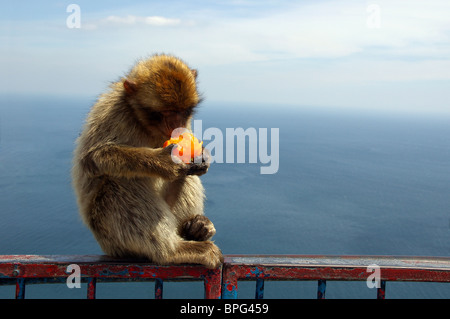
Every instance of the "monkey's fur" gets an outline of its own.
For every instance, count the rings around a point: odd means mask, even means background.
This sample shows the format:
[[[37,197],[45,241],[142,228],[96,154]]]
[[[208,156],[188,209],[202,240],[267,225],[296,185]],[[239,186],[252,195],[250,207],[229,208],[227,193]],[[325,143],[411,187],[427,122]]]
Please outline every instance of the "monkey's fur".
[[[207,172],[209,164],[207,151],[203,149],[203,160],[196,164],[177,163],[172,160],[171,152],[174,145],[162,148],[164,141],[168,139],[173,129],[183,127],[190,129],[192,113],[200,100],[196,83],[196,70],[192,70],[183,62],[177,58],[165,55],[154,55],[148,59],[138,62],[124,78],[112,84],[109,91],[100,96],[88,115],[84,128],[77,142],[72,173],[74,187],[82,219],[92,232],[105,253],[112,256],[146,258],[157,264],[184,263],[198,263],[210,268],[216,268],[224,261],[221,251],[210,239],[216,232],[211,221],[203,215],[204,191],[199,176]]]

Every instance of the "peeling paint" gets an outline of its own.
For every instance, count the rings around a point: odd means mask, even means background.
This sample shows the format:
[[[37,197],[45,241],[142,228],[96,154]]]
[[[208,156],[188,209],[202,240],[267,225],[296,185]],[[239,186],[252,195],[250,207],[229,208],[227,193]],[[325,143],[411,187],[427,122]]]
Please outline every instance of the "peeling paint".
[[[376,256],[308,256],[297,255],[275,256],[239,256],[233,255],[225,256],[225,263],[217,269],[208,269],[200,265],[171,265],[163,266],[151,264],[147,261],[123,260],[102,256],[66,256],[62,255],[48,256],[22,255],[0,255],[0,285],[16,285],[16,298],[24,298],[26,285],[38,283],[64,282],[68,275],[66,271],[68,265],[75,264],[80,266],[82,280],[88,283],[87,298],[95,299],[96,281],[134,281],[155,280],[155,298],[162,297],[164,280],[196,280],[204,282],[205,298],[217,299],[222,298],[238,298],[238,280],[256,280],[255,298],[263,298],[265,280],[318,280],[317,298],[325,298],[326,280],[353,280],[366,281],[368,274],[366,270],[367,266],[375,263],[381,267],[381,287],[377,289],[377,298],[384,299],[386,295],[386,281],[450,282],[450,257],[414,257]]]

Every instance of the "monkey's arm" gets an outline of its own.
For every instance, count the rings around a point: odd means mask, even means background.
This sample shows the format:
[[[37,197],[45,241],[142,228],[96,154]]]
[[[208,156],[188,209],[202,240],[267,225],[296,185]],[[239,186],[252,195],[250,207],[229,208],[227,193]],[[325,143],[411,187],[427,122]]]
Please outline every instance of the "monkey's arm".
[[[171,156],[171,147],[154,149],[143,147],[134,147],[108,143],[97,147],[91,148],[83,158],[82,163],[87,173],[94,176],[106,174],[111,176],[131,178],[136,177],[145,177],[157,175],[167,179],[174,179],[187,173],[188,166],[182,163],[173,163]]]
[[[106,174],[111,176],[131,178],[136,177],[160,176],[166,179],[173,180],[186,175],[200,175],[205,174],[209,166],[209,162],[203,162],[199,164],[186,164],[181,162],[175,163],[172,159],[171,153],[176,144],[163,148],[159,148],[133,147],[108,143],[90,150],[84,158],[83,163],[87,172],[93,176]]]

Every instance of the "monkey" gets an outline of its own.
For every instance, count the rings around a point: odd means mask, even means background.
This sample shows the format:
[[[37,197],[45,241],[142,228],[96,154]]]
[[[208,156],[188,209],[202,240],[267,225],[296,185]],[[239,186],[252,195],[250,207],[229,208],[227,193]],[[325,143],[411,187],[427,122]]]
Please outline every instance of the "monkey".
[[[178,264],[200,264],[212,270],[224,262],[222,252],[210,238],[217,232],[214,225],[204,214],[205,190],[199,177],[208,171],[210,164],[210,154],[203,148],[202,158],[188,164],[172,160],[171,154],[177,145],[173,144],[163,148],[163,143],[171,137],[172,131],[178,128],[191,128],[191,120],[202,98],[197,89],[197,70],[191,68],[183,61],[177,57],[165,54],[154,54],[148,58],[139,60],[126,75],[110,85],[109,90],[100,95],[88,114],[80,135],[76,140],[72,170],[73,185],[82,221],[87,225],[102,249],[109,256],[121,258],[143,258],[159,265]]]

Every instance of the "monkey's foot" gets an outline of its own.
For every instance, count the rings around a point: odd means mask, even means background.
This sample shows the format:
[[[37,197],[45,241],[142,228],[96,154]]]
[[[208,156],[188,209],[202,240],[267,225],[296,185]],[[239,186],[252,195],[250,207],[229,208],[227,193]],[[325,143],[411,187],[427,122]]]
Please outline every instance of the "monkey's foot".
[[[221,251],[213,242],[209,241],[181,241],[175,253],[162,263],[186,263],[201,264],[210,269],[215,269],[221,265],[225,261],[223,255]]]
[[[216,232],[215,228],[213,224],[206,216],[201,215],[197,215],[183,223],[181,230],[181,236],[187,240],[201,241],[205,241],[211,238]]]

